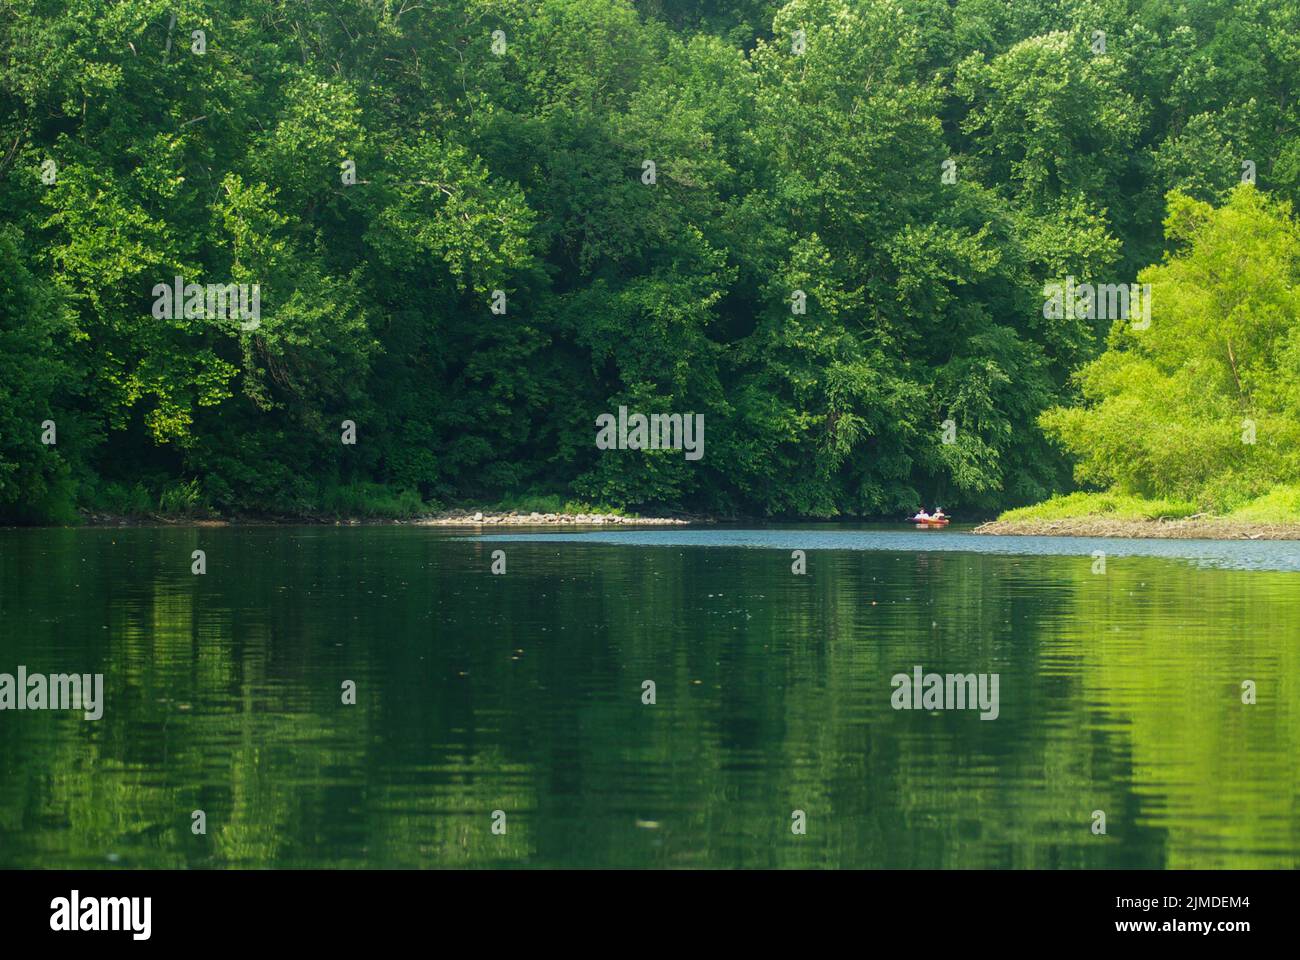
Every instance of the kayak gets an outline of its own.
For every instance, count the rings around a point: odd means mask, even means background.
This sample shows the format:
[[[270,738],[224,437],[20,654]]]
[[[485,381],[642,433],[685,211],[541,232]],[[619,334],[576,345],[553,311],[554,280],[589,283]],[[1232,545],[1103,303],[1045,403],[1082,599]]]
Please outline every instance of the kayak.
[[[949,520],[947,517],[938,519],[929,519],[916,521],[916,527],[919,529],[939,529],[949,524]]]

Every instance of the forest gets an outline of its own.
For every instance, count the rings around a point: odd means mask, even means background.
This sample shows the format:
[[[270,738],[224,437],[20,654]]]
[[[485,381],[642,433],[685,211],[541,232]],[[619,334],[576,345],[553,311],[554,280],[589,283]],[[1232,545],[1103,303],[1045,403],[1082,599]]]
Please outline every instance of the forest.
[[[1265,505],[1300,513],[1300,0],[717,0],[0,0],[0,522],[71,523],[85,510],[121,514],[405,517],[458,504],[583,504],[728,516],[821,518],[896,516],[925,504],[982,516],[1064,495],[1154,498],[1189,511]],[[706,453],[601,448],[596,424],[621,410],[702,420]],[[1150,290],[1148,319],[1045,307],[1045,288],[1071,283]]]

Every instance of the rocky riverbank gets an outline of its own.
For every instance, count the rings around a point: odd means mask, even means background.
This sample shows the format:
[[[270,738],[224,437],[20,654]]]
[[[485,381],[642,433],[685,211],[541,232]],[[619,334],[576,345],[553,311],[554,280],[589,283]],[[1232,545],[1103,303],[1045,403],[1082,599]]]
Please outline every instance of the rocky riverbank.
[[[454,511],[404,522],[417,525],[462,526],[497,525],[680,525],[707,521],[659,517],[633,517],[603,513],[562,514],[533,512],[485,513],[481,512]]]
[[[1150,538],[1260,540],[1300,540],[1300,523],[1264,523],[1236,521],[1212,517],[1194,517],[1183,519],[1123,519],[1087,516],[1075,518],[1042,520],[990,521],[977,527],[971,532],[986,535]]]

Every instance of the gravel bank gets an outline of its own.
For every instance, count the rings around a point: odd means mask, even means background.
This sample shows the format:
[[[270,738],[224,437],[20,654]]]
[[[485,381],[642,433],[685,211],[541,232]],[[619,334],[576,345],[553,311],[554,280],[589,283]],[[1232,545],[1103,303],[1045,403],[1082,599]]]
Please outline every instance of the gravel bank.
[[[1136,520],[1099,517],[1081,517],[1055,520],[993,521],[977,526],[972,532],[977,534],[1002,535],[1155,538],[1187,539],[1290,540],[1300,539],[1300,523],[1259,523],[1235,521],[1212,517],[1181,519]]]

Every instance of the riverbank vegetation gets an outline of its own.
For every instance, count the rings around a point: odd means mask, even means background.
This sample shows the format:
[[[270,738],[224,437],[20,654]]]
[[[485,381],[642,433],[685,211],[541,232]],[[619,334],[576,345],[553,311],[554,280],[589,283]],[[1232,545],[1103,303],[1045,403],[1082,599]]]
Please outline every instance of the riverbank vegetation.
[[[1244,523],[1300,523],[1300,486],[1280,485],[1262,496],[1244,502],[1232,509],[1217,512],[1205,509],[1196,502],[1151,498],[1111,493],[1077,493],[1055,497],[1036,505],[1009,510],[1000,514],[999,521],[1012,522],[1046,522],[1091,517],[1128,521],[1182,520],[1192,518],[1215,518]]]
[[[410,516],[467,503],[578,501],[649,514],[896,517],[923,504],[985,515],[1084,487],[1237,510],[1295,481],[1296,360],[1293,202],[1300,199],[1300,7],[1295,0],[1208,0],[1183,6],[1125,0],[998,4],[941,0],[647,0],[458,0],[414,6],[367,1],[181,0],[0,0],[0,521],[70,522],[79,509],[202,517],[240,514]],[[1113,329],[1111,319],[1044,315],[1043,285],[1053,282],[1135,283],[1153,283],[1153,324],[1144,334]],[[595,419],[618,410],[705,415],[705,454],[597,449]],[[257,322],[158,306],[155,289],[182,283],[259,286]],[[1253,449],[1234,441],[1244,418],[1256,421]]]
[[[434,524],[543,522],[548,523],[594,522],[603,523],[686,523],[687,519],[679,517],[650,517],[618,507],[563,499],[557,496],[512,496],[484,506],[470,505],[439,507],[421,500],[412,490],[396,493],[385,485],[361,482],[325,489],[312,501],[316,506],[284,515],[259,511],[218,513],[204,502],[195,483],[167,487],[160,497],[154,497],[141,483],[129,488],[111,483],[91,505],[79,509],[74,521],[98,525],[132,525],[156,523],[213,522],[231,521],[253,523],[304,522],[410,522]]]
[[[1166,234],[1171,253],[1140,276],[1152,286],[1153,318],[1147,330],[1118,322],[1112,330],[1105,351],[1076,374],[1083,402],[1049,409],[1039,420],[1044,429],[1074,459],[1079,482],[1108,487],[1109,493],[1058,497],[1036,506],[1008,511],[999,518],[1008,523],[1085,518],[1157,520],[1199,516],[1244,523],[1300,523],[1300,230],[1288,207],[1243,185],[1218,209],[1176,193],[1171,197]]]

